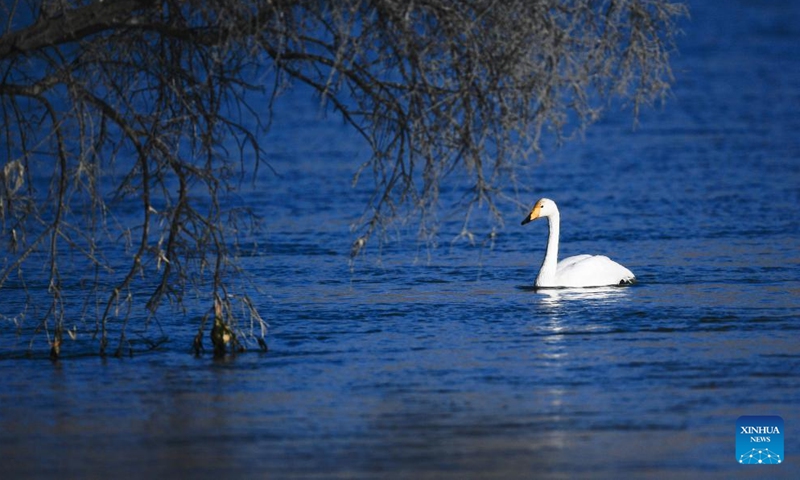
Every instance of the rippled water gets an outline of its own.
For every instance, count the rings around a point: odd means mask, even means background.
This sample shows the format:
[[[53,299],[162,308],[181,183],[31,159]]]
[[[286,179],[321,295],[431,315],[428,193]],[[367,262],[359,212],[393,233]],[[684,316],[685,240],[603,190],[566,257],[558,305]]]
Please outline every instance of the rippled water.
[[[362,212],[367,186],[351,190],[348,179],[367,153],[351,132],[334,119],[319,119],[316,103],[299,95],[286,98],[285,114],[270,136],[271,163],[281,177],[266,172],[249,200],[264,206],[265,227],[259,251],[244,262],[264,291],[258,304],[271,326],[268,355],[250,354],[219,362],[188,355],[188,340],[195,331],[164,323],[173,340],[163,351],[119,360],[80,358],[61,361],[0,360],[0,472],[2,476],[271,477],[410,477],[415,478],[637,476],[797,477],[800,472],[800,249],[800,56],[800,8],[788,2],[725,2],[721,8],[695,4],[674,64],[677,82],[666,107],[647,112],[634,132],[629,115],[614,113],[588,131],[585,139],[550,155],[525,174],[531,202],[544,195],[559,201],[562,217],[562,254],[605,253],[633,270],[640,282],[632,287],[538,292],[531,289],[546,241],[546,224],[517,225],[525,212],[509,208],[507,226],[490,242],[449,242],[459,229],[442,232],[439,249],[420,249],[410,232],[350,268],[347,257],[352,236],[347,228]],[[772,467],[744,467],[734,462],[735,422],[740,415],[782,415],[786,425],[786,463]]]

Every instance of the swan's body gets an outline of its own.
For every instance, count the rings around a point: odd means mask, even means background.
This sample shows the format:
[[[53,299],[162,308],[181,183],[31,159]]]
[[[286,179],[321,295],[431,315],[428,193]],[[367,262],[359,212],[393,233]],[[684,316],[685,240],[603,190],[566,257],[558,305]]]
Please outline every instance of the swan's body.
[[[626,284],[633,283],[635,276],[630,270],[606,257],[601,255],[575,255],[558,261],[558,252],[560,221],[560,215],[555,202],[549,199],[543,198],[537,202],[527,217],[522,221],[522,225],[539,218],[547,217],[549,224],[549,236],[545,256],[539,273],[536,280],[536,287],[542,288],[563,287],[593,287]]]

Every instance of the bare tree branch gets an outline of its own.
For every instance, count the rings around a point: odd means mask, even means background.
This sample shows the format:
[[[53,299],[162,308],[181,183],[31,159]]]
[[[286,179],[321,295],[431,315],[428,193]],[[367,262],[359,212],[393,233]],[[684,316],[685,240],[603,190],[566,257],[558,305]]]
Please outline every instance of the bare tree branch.
[[[671,80],[669,61],[678,18],[687,13],[684,6],[665,0],[414,0],[347,0],[336,2],[297,0],[8,0],[0,8],[6,16],[0,28],[0,238],[11,247],[0,255],[0,286],[45,282],[51,302],[31,333],[31,343],[43,331],[55,357],[62,351],[65,329],[76,337],[75,326],[64,326],[66,311],[94,317],[97,348],[104,355],[111,335],[118,336],[117,354],[131,349],[126,332],[132,320],[147,325],[165,302],[181,308],[186,292],[196,292],[208,305],[193,348],[200,353],[207,319],[212,323],[211,338],[216,354],[243,349],[253,340],[263,349],[266,324],[238,283],[235,224],[248,212],[232,207],[228,197],[247,170],[257,168],[262,157],[259,129],[273,122],[272,104],[281,89],[293,82],[310,86],[323,106],[337,112],[371,147],[373,156],[354,173],[353,183],[371,181],[375,190],[354,229],[353,257],[358,255],[376,232],[382,235],[396,221],[416,220],[421,238],[436,239],[441,185],[456,181],[464,195],[465,217],[459,237],[473,241],[472,223],[478,206],[485,206],[495,229],[502,224],[501,204],[514,196],[518,171],[542,151],[543,142],[560,142],[594,122],[615,99],[621,99],[634,113],[667,94]],[[86,276],[92,294],[75,306],[62,281],[66,274]],[[28,266],[34,261],[49,265],[44,279]]]

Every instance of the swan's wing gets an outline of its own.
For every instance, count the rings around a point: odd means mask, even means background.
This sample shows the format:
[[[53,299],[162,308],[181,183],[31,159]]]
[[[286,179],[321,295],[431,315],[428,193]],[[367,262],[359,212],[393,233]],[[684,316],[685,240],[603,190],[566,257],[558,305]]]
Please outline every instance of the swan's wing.
[[[618,285],[622,283],[630,283],[636,278],[630,270],[605,256],[579,255],[567,258],[558,263],[556,275],[556,281],[559,286],[580,287]]]
[[[585,254],[581,255],[577,255],[565,258],[558,262],[557,267],[557,271],[564,269],[570,268],[570,266],[574,264],[593,257],[592,255]]]

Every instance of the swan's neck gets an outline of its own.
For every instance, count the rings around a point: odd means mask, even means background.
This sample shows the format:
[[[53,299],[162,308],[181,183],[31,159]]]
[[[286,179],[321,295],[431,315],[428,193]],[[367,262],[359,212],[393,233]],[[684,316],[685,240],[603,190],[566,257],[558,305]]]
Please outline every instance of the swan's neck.
[[[542,265],[535,285],[544,287],[549,286],[554,286],[555,284],[558,256],[560,221],[560,217],[557,212],[548,217],[549,233],[546,251]]]

